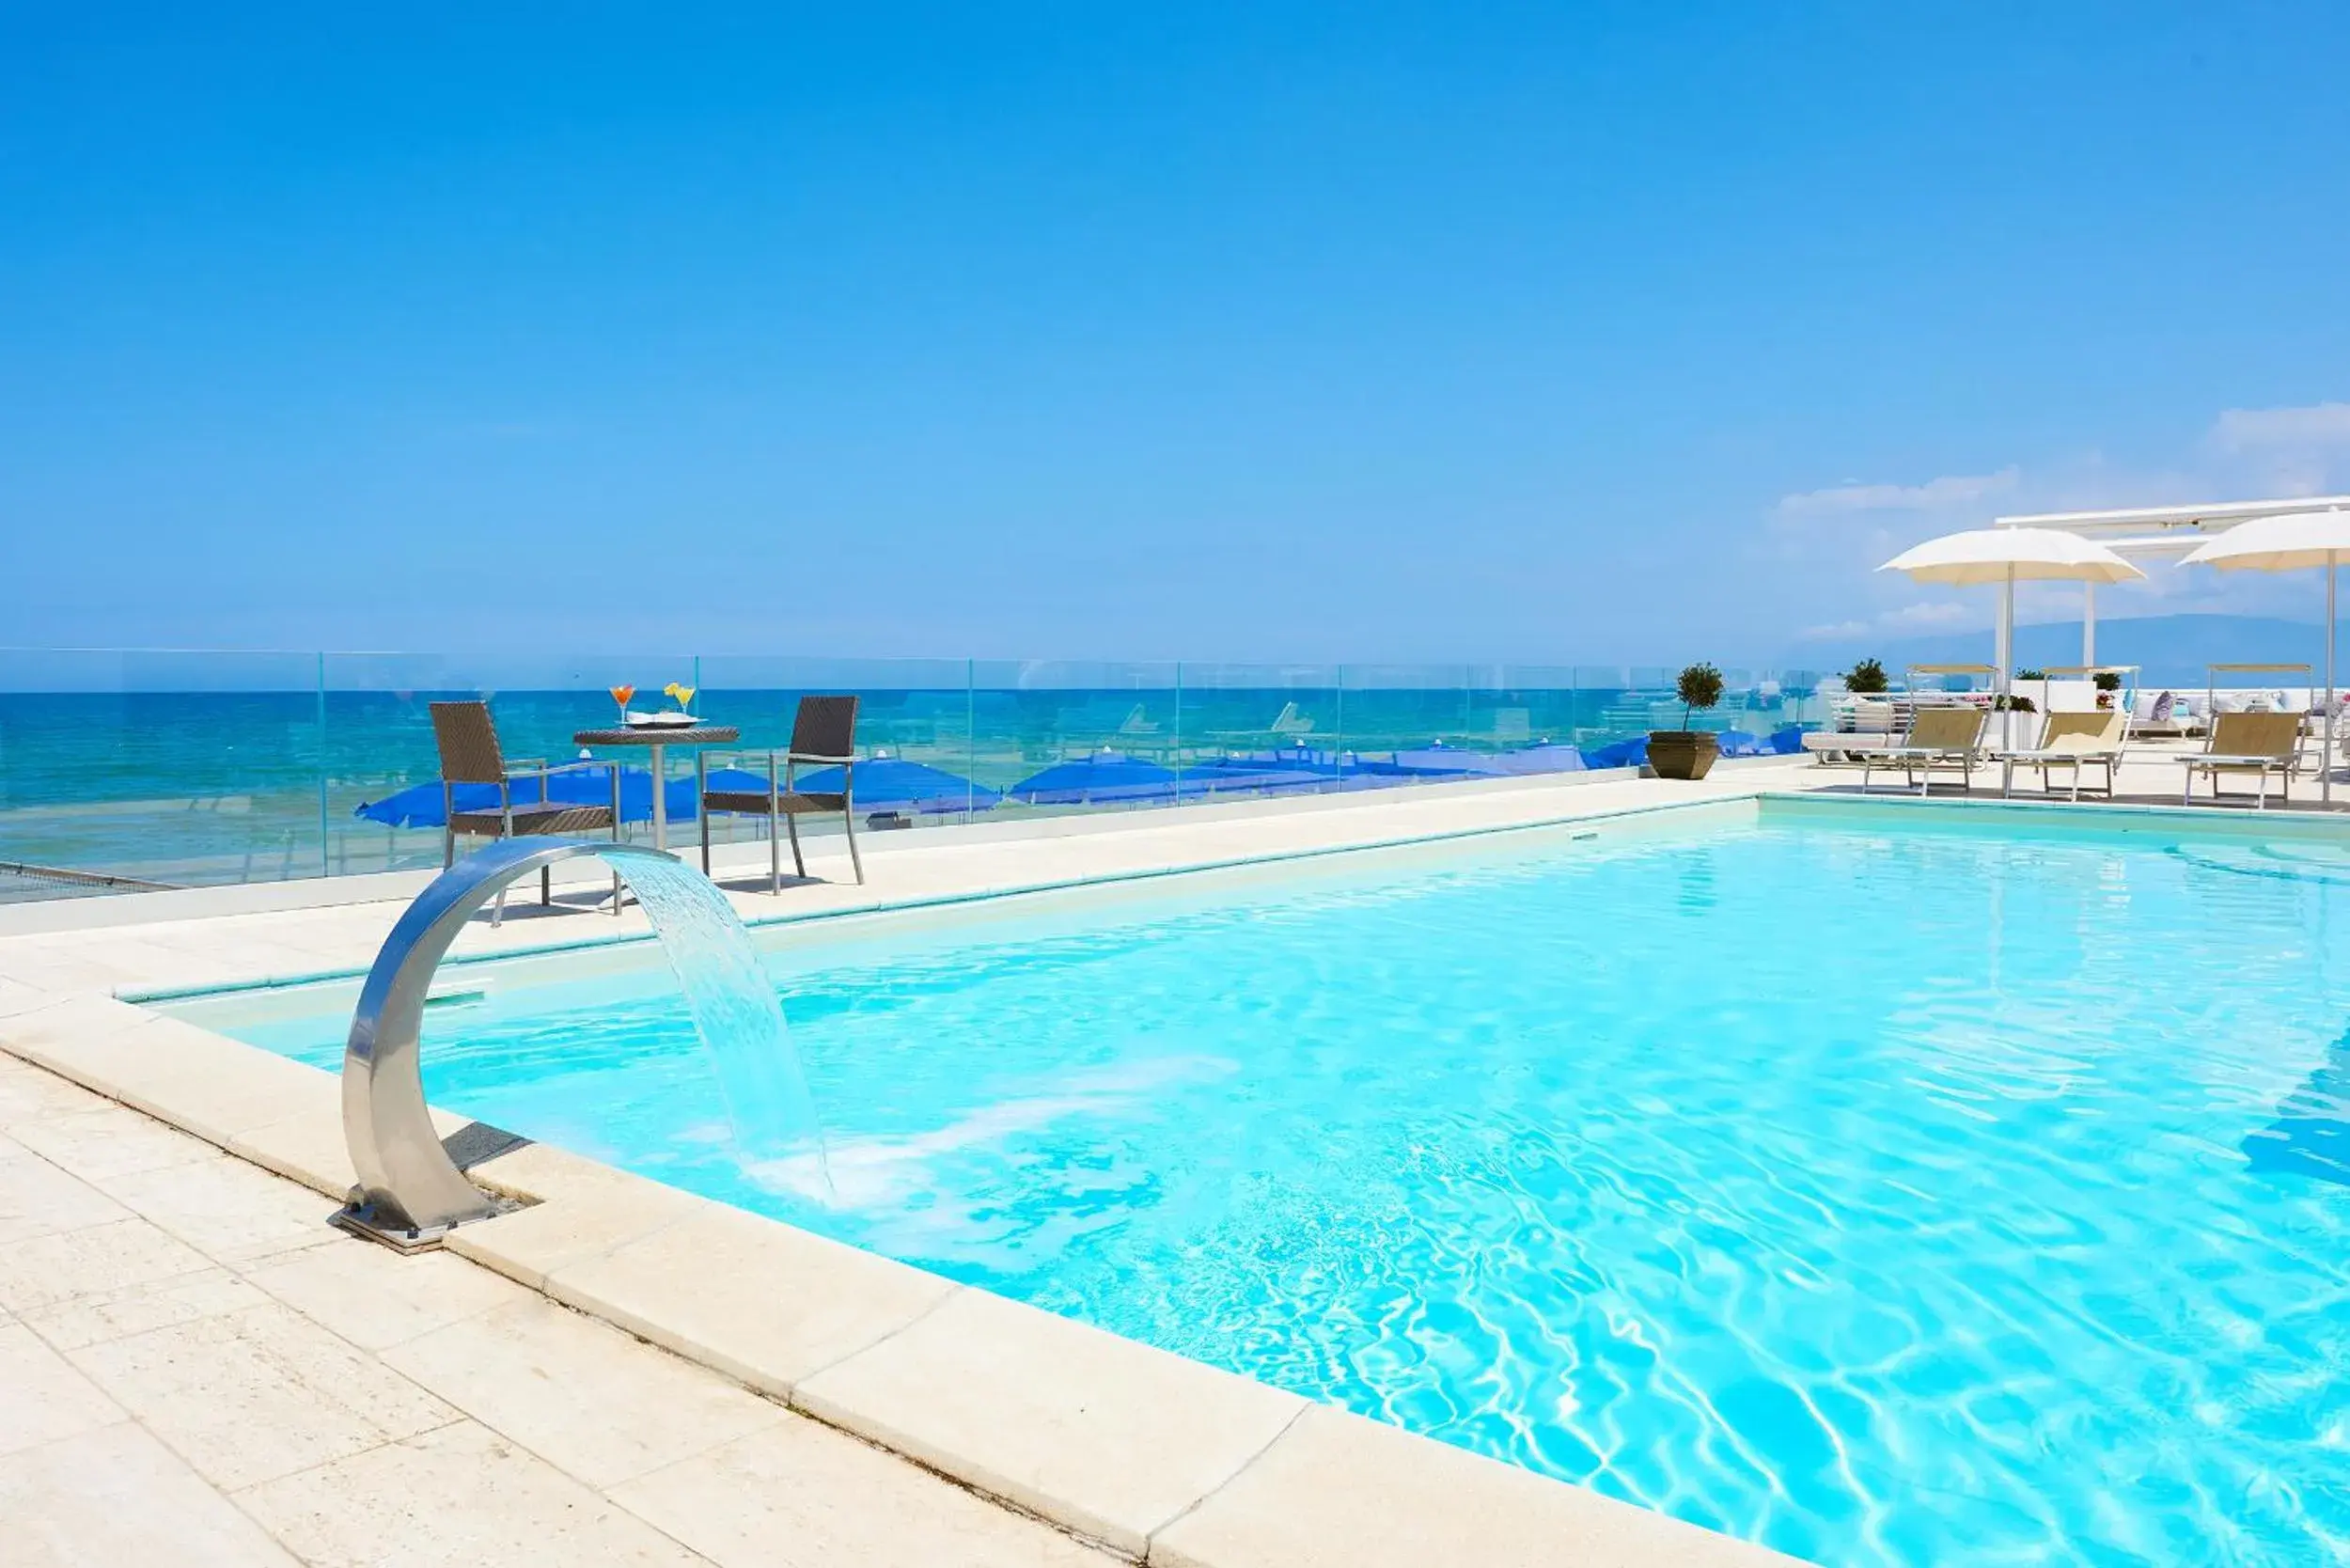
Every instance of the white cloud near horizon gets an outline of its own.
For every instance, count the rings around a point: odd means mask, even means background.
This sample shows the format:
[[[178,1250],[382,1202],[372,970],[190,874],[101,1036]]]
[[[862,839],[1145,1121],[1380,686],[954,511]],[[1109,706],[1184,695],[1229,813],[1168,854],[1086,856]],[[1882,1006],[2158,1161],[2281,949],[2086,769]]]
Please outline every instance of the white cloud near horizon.
[[[1854,619],[1806,628],[1797,635],[1800,641],[1845,640],[1865,635],[1950,629],[1974,625],[1982,620],[1982,612],[1963,604],[1946,601],[1922,601],[1894,606],[1867,619]]]
[[[2209,436],[2218,450],[2234,455],[2287,448],[2317,448],[2350,445],[2350,402],[2325,401],[2317,404],[2263,409],[2227,409],[2217,416]]]
[[[2217,416],[2206,436],[2205,447],[2268,495],[2311,495],[2331,488],[2350,463],[2350,402],[2326,401],[2313,404],[2260,409],[2227,409]]]
[[[2013,464],[1990,474],[1971,476],[1940,476],[1914,485],[1885,483],[1853,483],[1781,496],[1774,510],[1777,515],[1787,518],[1831,516],[1884,511],[1923,512],[1965,505],[2015,489],[2021,478],[2020,467]]]

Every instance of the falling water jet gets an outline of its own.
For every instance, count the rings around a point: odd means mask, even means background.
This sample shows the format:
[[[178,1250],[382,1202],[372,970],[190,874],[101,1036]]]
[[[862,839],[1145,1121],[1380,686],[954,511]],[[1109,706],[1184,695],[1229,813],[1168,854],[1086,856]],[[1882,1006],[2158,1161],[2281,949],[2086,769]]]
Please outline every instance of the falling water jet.
[[[688,1008],[727,1101],[738,1156],[747,1171],[775,1170],[812,1156],[825,1194],[833,1192],[827,1152],[813,1100],[776,996],[739,916],[707,876],[673,858],[628,862],[621,873],[643,906]]]
[[[822,1189],[831,1193],[830,1168],[811,1097],[776,997],[740,918],[709,879],[664,853],[640,846],[556,839],[504,839],[459,862],[430,885],[405,911],[377,956],[355,1010],[342,1075],[343,1121],[357,1184],[336,1223],[405,1250],[435,1246],[456,1226],[502,1213],[513,1205],[474,1186],[452,1159],[431,1122],[420,1082],[420,1023],[434,971],[470,917],[509,885],[557,861],[600,856],[636,893],[682,990],[727,1102],[744,1169],[775,1171],[812,1152]]]

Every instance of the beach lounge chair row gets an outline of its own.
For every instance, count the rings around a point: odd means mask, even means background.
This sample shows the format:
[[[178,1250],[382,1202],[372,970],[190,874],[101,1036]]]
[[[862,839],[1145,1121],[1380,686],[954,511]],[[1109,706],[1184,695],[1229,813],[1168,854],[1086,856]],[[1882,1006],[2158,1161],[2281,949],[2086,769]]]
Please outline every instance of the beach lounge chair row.
[[[1988,715],[1982,708],[1921,709],[1901,743],[1861,752],[1863,792],[1869,790],[1874,771],[1899,767],[1909,785],[1927,794],[1936,771],[1957,775],[1962,790],[1970,790],[1973,771],[1988,761],[2003,768],[2002,793],[2011,792],[2017,768],[2038,770],[2043,791],[2053,793],[2054,775],[2060,769],[2069,776],[2070,798],[2078,801],[2089,769],[2102,772],[2102,792],[2111,799],[2124,746],[2126,713],[2118,710],[2047,714],[2038,745],[2028,748],[1985,748],[1981,739]],[[2208,779],[2217,801],[2222,776],[2250,777],[2254,782],[2254,808],[2264,808],[2272,778],[2282,802],[2290,804],[2290,783],[2300,770],[2301,713],[2236,712],[2217,713],[2205,751],[2181,760],[2187,771],[2181,804],[2191,804],[2197,779]]]

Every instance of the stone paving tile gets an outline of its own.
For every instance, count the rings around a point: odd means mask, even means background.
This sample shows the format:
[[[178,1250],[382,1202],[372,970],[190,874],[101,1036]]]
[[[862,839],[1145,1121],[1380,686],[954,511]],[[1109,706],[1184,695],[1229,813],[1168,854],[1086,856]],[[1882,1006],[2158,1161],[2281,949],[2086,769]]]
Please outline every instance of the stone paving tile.
[[[272,1303],[232,1313],[202,1318],[74,1350],[69,1359],[217,1485],[231,1489],[273,1479],[446,1424],[458,1417],[448,1406],[290,1309]]]
[[[9,1056],[0,1055],[0,1130],[58,1115],[76,1114],[107,1103],[50,1072]]]
[[[687,1219],[551,1276],[548,1294],[773,1394],[785,1394],[808,1374],[871,1345],[935,1308],[958,1288],[937,1276],[723,1205],[710,1204]],[[485,1258],[503,1250],[506,1220],[482,1227],[472,1243]]]
[[[127,1419],[124,1411],[23,1325],[0,1325],[0,1455],[77,1435]]]
[[[1489,1568],[1553,1568],[1566,1563],[1646,1568],[1801,1568],[1794,1559],[1507,1465],[1331,1407],[1311,1406],[1257,1462],[1197,1507],[1152,1536],[1149,1561],[1166,1568],[1413,1568],[1456,1562]]]
[[[445,1568],[453,1564],[496,1565],[501,1568],[662,1568],[707,1562],[615,1503],[478,1423],[463,1421],[241,1492],[237,1501],[313,1568]]]
[[[449,1251],[491,1267],[535,1289],[544,1287],[549,1276],[710,1209],[708,1200],[555,1149],[534,1144],[489,1162],[469,1174],[492,1191],[537,1195],[551,1178],[566,1195],[567,1202],[540,1204],[453,1231],[447,1244]]]
[[[145,1025],[91,1040],[62,1041],[49,1047],[47,1059],[77,1080],[101,1087],[135,1108],[162,1114],[164,1119],[216,1145],[227,1146],[240,1132],[296,1115],[324,1114],[333,1121],[339,1111],[339,1090],[335,1074],[252,1047],[176,1017],[133,1008],[147,1018]]]
[[[232,1156],[218,1154],[207,1161],[94,1180],[92,1184],[151,1222],[218,1261],[239,1262],[345,1238],[326,1223],[338,1205],[320,1194],[295,1185]]]
[[[0,1137],[0,1248],[32,1238],[89,1228],[132,1217],[128,1209],[9,1137]],[[0,1289],[0,1305],[7,1305],[6,1292]]]
[[[345,1235],[335,1242],[245,1265],[245,1277],[254,1286],[364,1349],[379,1351],[495,1309],[544,1298],[499,1276],[443,1251],[404,1258],[377,1244]]]
[[[125,1287],[28,1310],[18,1319],[55,1349],[65,1352],[198,1318],[265,1304],[270,1297],[227,1269],[213,1266],[193,1274]]]
[[[225,1146],[232,1152],[273,1172],[321,1193],[345,1194],[357,1181],[338,1117],[322,1117],[313,1112],[246,1127],[225,1137]]]
[[[972,1568],[1104,1568],[1120,1561],[1044,1525],[941,1482],[902,1459],[804,1418],[793,1416],[779,1424],[612,1488],[614,1498],[725,1568],[791,1568],[837,1563],[870,1568],[927,1568],[939,1563]]]
[[[965,1290],[889,1339],[805,1381],[792,1391],[793,1405],[1139,1556],[1152,1532],[1238,1473],[1307,1406],[1298,1396],[982,1291]]]
[[[296,1568],[296,1560],[272,1541],[258,1525],[206,1483],[155,1437],[132,1421],[121,1421],[84,1435],[0,1457],[0,1515],[8,1568]]]
[[[0,977],[0,1018],[5,1018],[35,1009],[54,999],[54,993],[16,979]],[[0,1114],[0,1122],[5,1122],[5,1114]]]
[[[128,1216],[0,1246],[0,1307],[21,1315],[81,1297],[120,1291],[127,1287],[205,1272],[214,1266],[211,1260],[143,1219]]]
[[[76,1177],[90,1182],[217,1157],[218,1152],[211,1145],[124,1106],[104,1104],[97,1108],[29,1121],[10,1132],[15,1141]]]
[[[0,1019],[0,1040],[38,1060],[44,1054],[69,1049],[118,1048],[128,1036],[151,1024],[162,1015],[119,1002],[102,991],[92,992],[58,979],[55,983],[61,995],[55,1001]],[[102,947],[107,933],[84,933],[84,940]],[[46,957],[35,962],[34,968],[48,982]],[[24,954],[8,949],[11,963],[23,962]]]
[[[592,1486],[607,1486],[784,1419],[786,1411],[712,1373],[640,1343],[625,1333],[535,1297],[427,1335],[384,1352],[384,1361],[498,1432]]]

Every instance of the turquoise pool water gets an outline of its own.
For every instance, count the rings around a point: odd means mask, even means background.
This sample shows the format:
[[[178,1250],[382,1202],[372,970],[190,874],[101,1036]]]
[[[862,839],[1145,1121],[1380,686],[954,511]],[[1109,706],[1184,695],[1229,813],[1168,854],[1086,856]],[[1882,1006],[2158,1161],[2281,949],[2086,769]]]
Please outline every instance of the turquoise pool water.
[[[2095,830],[2015,814],[1793,808],[1579,839],[1565,829],[968,909],[937,920],[767,933],[774,975],[825,1122],[838,1196],[819,1204],[798,1172],[744,1172],[681,1004],[658,968],[494,988],[488,1001],[431,1014],[427,1086],[436,1102],[1218,1365],[1822,1562],[2319,1562],[2350,1549],[2350,854],[2320,840],[2167,837],[2162,819]],[[348,1012],[319,1010],[219,1027],[321,1065],[337,1060]]]

